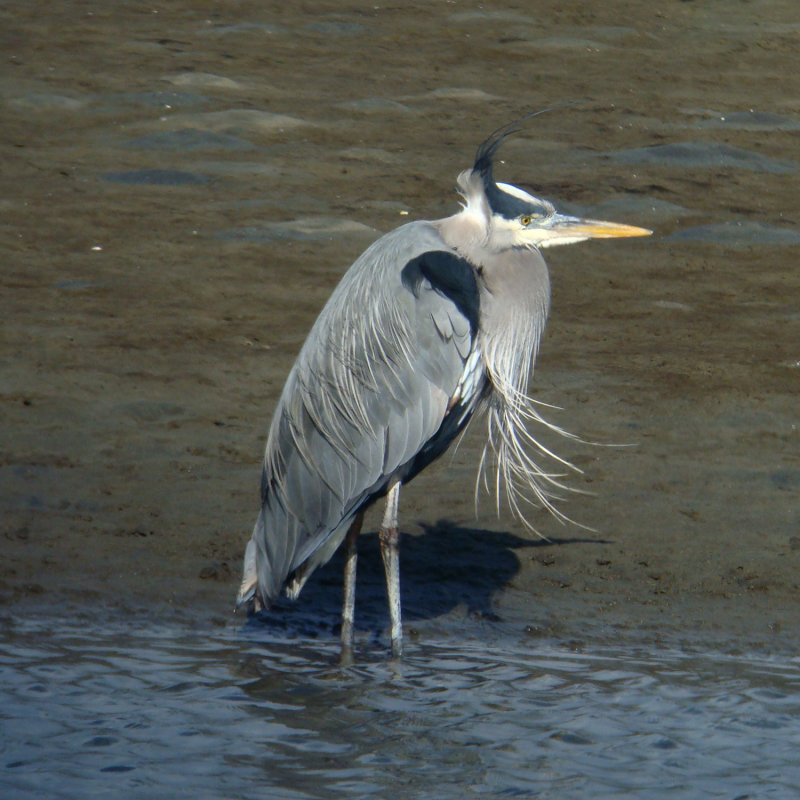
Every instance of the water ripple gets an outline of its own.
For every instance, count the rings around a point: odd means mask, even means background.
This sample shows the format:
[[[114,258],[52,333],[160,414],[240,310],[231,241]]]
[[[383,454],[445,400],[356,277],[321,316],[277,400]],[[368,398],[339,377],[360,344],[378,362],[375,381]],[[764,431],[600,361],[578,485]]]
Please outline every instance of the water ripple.
[[[172,627],[134,628],[51,625],[44,621],[15,620],[0,637],[2,686],[0,764],[5,796],[92,797],[114,792],[130,798],[179,794],[224,797],[409,797],[532,796],[570,798],[612,798],[624,792],[646,793],[648,798],[736,797],[751,791],[764,798],[789,798],[800,780],[795,754],[800,743],[800,673],[797,660],[615,649],[576,652],[554,643],[531,649],[509,641],[477,642],[436,641],[413,647],[403,664],[387,661],[383,650],[361,653],[353,666],[340,667],[335,639],[303,640],[280,638],[259,628],[230,628],[201,632]]]

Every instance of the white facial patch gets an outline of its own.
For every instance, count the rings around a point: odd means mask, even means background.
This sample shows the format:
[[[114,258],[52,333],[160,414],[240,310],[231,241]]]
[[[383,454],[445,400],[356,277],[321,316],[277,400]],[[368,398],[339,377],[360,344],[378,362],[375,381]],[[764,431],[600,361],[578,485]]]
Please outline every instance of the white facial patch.
[[[518,187],[504,183],[496,183],[497,187],[506,193],[518,199],[534,204],[539,204],[543,202],[540,199],[533,196]]]

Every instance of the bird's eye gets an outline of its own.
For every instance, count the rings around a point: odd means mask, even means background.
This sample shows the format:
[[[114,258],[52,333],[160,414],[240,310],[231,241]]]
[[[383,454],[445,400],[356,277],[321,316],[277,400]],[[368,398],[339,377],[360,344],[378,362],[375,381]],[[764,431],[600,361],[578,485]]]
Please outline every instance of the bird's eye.
[[[530,225],[532,221],[532,217],[529,215],[524,215],[520,217],[520,222],[523,227],[526,227]]]

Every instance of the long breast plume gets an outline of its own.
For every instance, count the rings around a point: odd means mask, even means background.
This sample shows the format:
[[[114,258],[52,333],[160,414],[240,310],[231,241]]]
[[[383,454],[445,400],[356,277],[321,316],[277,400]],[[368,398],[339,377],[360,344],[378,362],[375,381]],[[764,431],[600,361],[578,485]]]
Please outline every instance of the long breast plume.
[[[544,419],[537,408],[538,403],[529,396],[528,389],[549,306],[549,284],[543,259],[538,253],[528,252],[525,258],[525,270],[517,274],[522,280],[509,281],[518,291],[496,291],[486,298],[480,341],[481,351],[492,389],[484,402],[488,429],[488,440],[482,456],[476,487],[476,500],[481,483],[495,496],[498,512],[503,496],[516,517],[529,529],[535,530],[526,513],[529,507],[544,507],[563,522],[568,519],[554,503],[568,487],[563,484],[564,468],[580,471],[549,449],[530,432],[531,426],[542,425],[570,438],[578,438]],[[554,472],[542,466],[540,458],[560,465]],[[530,259],[538,259],[538,269],[531,269]],[[494,467],[493,480],[490,484],[489,465]]]
[[[484,402],[488,427],[488,442],[483,452],[475,488],[476,504],[481,484],[495,495],[498,513],[503,496],[516,517],[528,528],[538,533],[528,519],[526,512],[529,507],[544,507],[562,522],[569,519],[555,504],[569,488],[562,483],[565,469],[580,472],[578,468],[556,454],[531,434],[529,427],[540,425],[572,439],[579,438],[544,419],[537,408],[539,404],[528,395],[528,388],[549,309],[550,287],[547,266],[538,250],[520,247],[501,254],[493,254],[491,277],[487,274],[487,290],[482,296],[482,313],[480,347],[492,389]],[[548,108],[531,114],[492,133],[478,149],[471,176],[466,177],[464,190],[477,176],[490,203],[493,193],[499,192],[493,177],[494,160],[501,143],[527,120],[552,109]],[[542,466],[542,461],[558,464],[554,472]],[[490,463],[494,468],[493,487],[490,483]]]

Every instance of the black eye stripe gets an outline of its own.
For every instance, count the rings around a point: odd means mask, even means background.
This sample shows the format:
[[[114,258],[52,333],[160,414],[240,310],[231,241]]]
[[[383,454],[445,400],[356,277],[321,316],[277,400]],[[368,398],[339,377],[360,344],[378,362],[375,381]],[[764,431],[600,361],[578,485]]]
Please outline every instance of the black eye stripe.
[[[486,187],[487,198],[492,212],[510,220],[518,219],[523,216],[529,216],[535,219],[544,219],[553,212],[544,204],[523,199],[510,194],[499,188],[496,184],[492,183]]]

